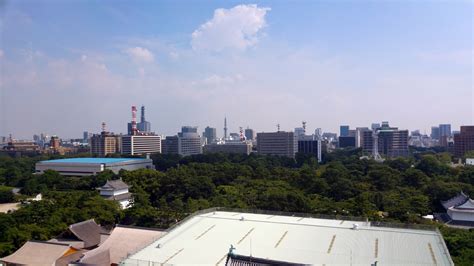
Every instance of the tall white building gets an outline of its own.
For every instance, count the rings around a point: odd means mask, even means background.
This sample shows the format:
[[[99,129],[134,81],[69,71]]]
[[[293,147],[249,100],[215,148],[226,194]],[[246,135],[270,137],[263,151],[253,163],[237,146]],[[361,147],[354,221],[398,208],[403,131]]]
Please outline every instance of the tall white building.
[[[161,153],[161,136],[153,135],[127,135],[122,137],[122,154],[135,155],[140,155],[156,153]]]

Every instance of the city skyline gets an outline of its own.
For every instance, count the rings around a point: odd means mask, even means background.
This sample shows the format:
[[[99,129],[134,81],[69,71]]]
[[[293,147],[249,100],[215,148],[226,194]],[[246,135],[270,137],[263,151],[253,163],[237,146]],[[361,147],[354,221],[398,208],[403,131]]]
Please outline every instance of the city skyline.
[[[400,128],[430,133],[431,126],[448,123],[457,131],[461,125],[474,124],[474,97],[472,79],[472,2],[467,1],[414,3],[410,2],[306,2],[254,1],[226,2],[202,1],[198,3],[138,2],[134,6],[108,1],[71,2],[5,2],[0,23],[2,38],[0,49],[1,84],[0,103],[0,135],[28,139],[40,132],[58,135],[65,138],[80,137],[83,131],[100,132],[102,122],[106,122],[108,130],[118,133],[126,133],[127,123],[131,120],[130,105],[147,106],[147,119],[157,134],[175,135],[183,125],[198,126],[200,135],[206,126],[217,127],[217,136],[222,137],[224,115],[228,120],[229,132],[237,132],[239,126],[252,128],[258,132],[276,131],[276,123],[286,132],[300,126],[302,120],[308,121],[309,133],[320,127],[326,132],[338,132],[340,125],[348,124],[353,128],[387,121]]]

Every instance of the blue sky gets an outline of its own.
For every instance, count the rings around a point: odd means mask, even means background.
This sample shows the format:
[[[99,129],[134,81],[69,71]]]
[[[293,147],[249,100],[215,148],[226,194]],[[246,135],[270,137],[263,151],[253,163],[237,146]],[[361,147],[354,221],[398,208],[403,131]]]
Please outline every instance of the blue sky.
[[[462,124],[474,124],[473,67],[473,3],[468,1],[192,1],[5,1],[0,4],[1,25],[0,64],[1,68],[0,121],[0,135],[12,134],[20,138],[30,138],[33,133],[45,132],[65,137],[79,137],[84,130],[98,132],[103,120],[113,132],[124,132],[130,116],[130,105],[147,106],[147,117],[156,133],[175,134],[182,125],[213,126],[222,131],[223,116],[227,115],[231,131],[249,126],[259,131],[273,131],[278,122],[285,131],[300,126],[301,120],[307,120],[309,129],[319,128],[336,132],[340,124],[349,124],[353,127],[368,126],[373,122],[388,120],[392,125],[412,130],[429,131],[430,126],[442,123],[452,123],[455,130]]]

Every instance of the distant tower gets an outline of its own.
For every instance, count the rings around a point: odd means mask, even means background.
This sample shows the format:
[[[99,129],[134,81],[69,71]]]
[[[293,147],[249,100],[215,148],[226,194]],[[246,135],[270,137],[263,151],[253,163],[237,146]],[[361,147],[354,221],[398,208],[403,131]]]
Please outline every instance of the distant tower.
[[[142,123],[145,122],[145,106],[142,106],[141,109],[141,118],[140,122]]]
[[[141,131],[141,134],[147,134],[151,133],[151,123],[147,121],[146,122],[145,113],[145,106],[142,106],[141,109],[141,119],[139,123],[137,124],[137,128],[140,133]]]
[[[106,123],[104,122],[102,122],[102,132],[106,132]]]
[[[280,124],[279,123],[275,126],[277,126],[277,132],[280,132]]]
[[[306,126],[307,122],[306,121],[302,121],[302,126],[304,134],[305,136],[306,134]]]
[[[228,139],[227,138],[227,129],[228,131],[227,125],[227,121],[225,116],[224,123],[224,140]]]

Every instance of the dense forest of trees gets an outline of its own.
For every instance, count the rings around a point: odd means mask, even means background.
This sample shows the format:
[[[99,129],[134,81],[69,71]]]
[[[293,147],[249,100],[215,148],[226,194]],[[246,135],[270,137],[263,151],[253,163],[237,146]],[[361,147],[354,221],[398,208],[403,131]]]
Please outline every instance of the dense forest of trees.
[[[452,161],[448,153],[418,153],[413,158],[388,160],[381,164],[370,160],[360,160],[360,150],[339,150],[325,155],[325,160],[321,165],[312,157],[298,155],[296,160],[273,156],[209,154],[182,158],[176,155],[156,155],[152,156],[158,171],[144,169],[131,172],[122,171],[117,175],[108,171],[89,177],[64,177],[53,171],[48,171],[42,175],[32,175],[35,162],[42,158],[0,158],[0,185],[22,188],[22,193],[28,195],[42,192],[45,200],[29,204],[10,214],[0,214],[0,255],[8,254],[29,239],[49,239],[64,230],[68,224],[92,218],[104,225],[123,224],[166,228],[194,211],[216,206],[249,209],[255,209],[322,214],[367,217],[372,220],[409,223],[429,223],[440,227],[452,256],[457,265],[471,265],[474,260],[474,230],[450,229],[422,218],[423,215],[444,211],[439,201],[450,199],[461,191],[474,196],[474,167],[452,167],[447,164]],[[131,185],[135,203],[131,208],[121,211],[116,203],[100,198],[94,188],[104,184],[106,180],[119,178]]]

